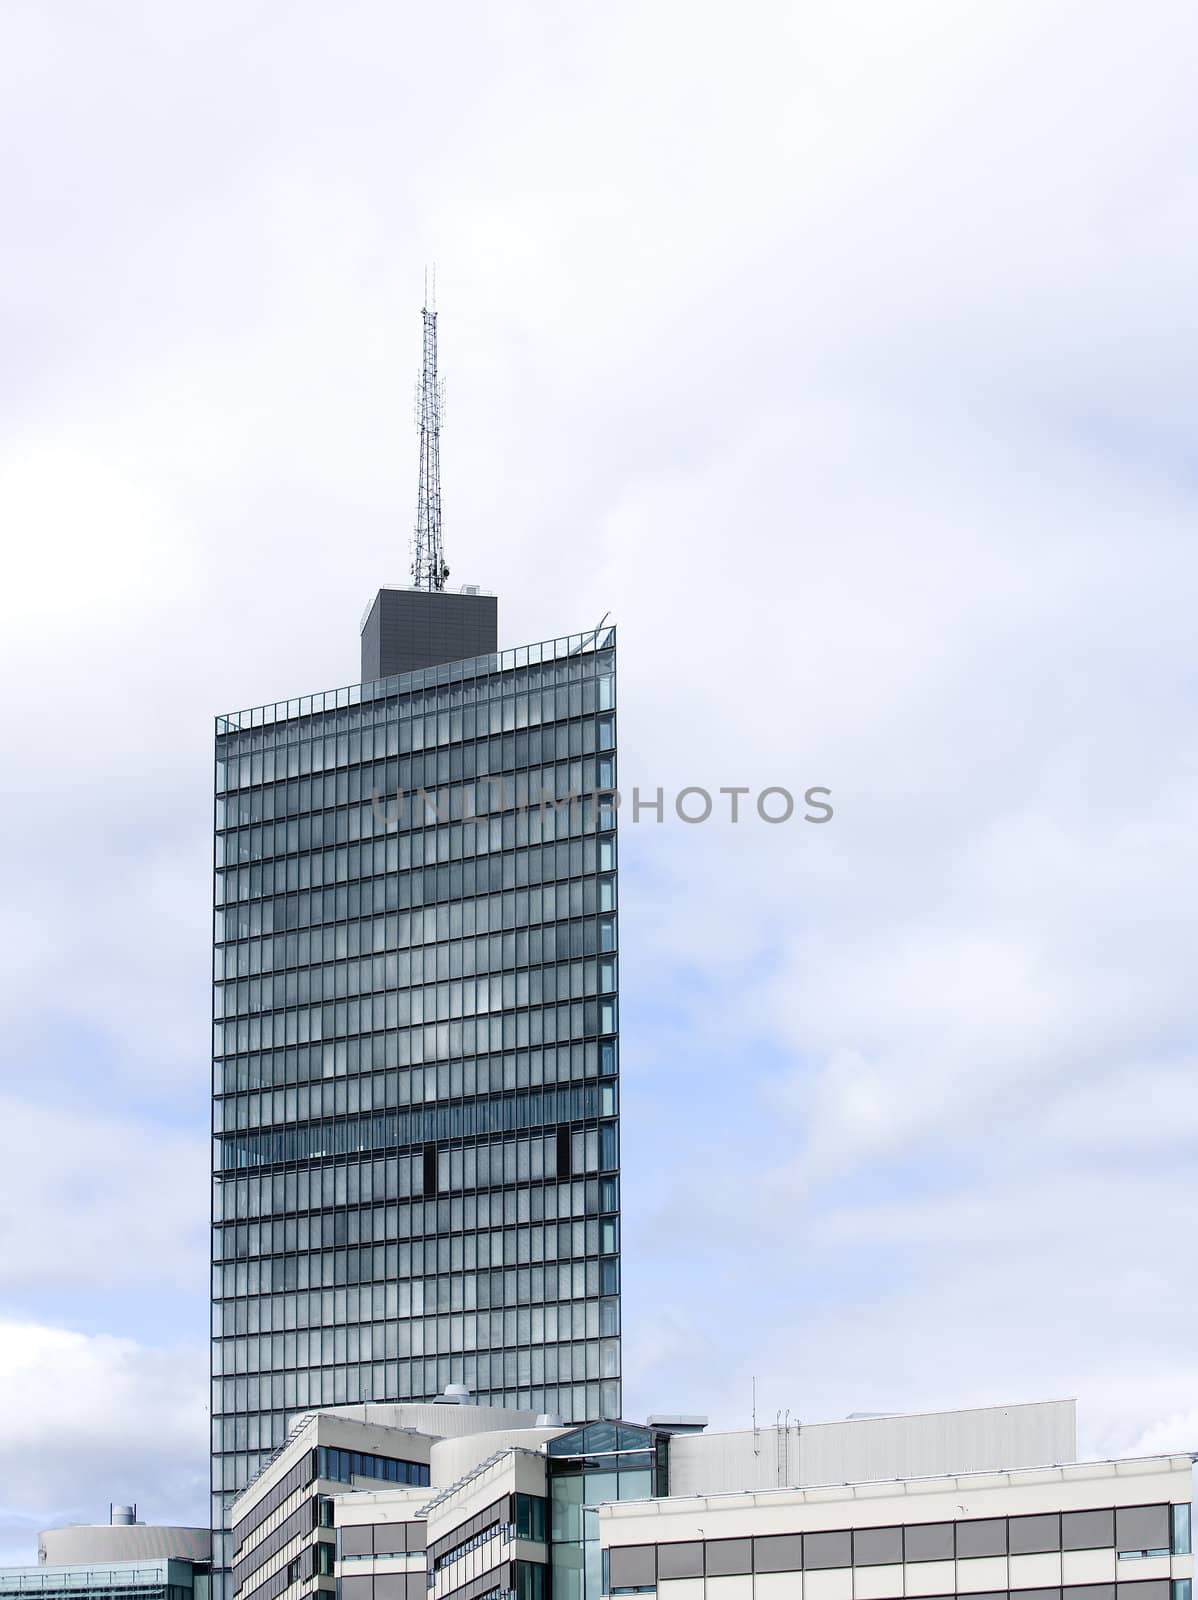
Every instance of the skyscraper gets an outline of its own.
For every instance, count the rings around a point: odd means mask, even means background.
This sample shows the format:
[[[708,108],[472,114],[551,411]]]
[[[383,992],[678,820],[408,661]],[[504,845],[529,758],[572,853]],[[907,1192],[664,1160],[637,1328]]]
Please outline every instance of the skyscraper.
[[[310,1408],[371,1400],[429,1399],[459,1383],[487,1403],[560,1414],[568,1422],[620,1415],[620,1328],[614,628],[498,652],[492,597],[440,589],[380,592],[363,626],[363,658],[376,680],[216,718],[212,1237],[212,1480],[214,1529],[222,1529],[227,1504],[284,1441],[289,1418]],[[226,1538],[218,1533],[213,1567],[228,1566]],[[478,653],[455,660],[466,638]]]

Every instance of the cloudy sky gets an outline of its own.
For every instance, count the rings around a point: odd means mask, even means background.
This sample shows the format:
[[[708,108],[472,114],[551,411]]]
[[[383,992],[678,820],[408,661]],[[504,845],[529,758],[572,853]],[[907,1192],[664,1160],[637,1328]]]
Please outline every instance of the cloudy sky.
[[[581,629],[610,611],[620,627],[622,785],[828,785],[837,811],[830,825],[626,826],[622,906],[627,1414],[674,1408],[745,1422],[754,1382],[767,1419],[1076,1395],[1088,1453],[1198,1446],[1194,1199],[1198,747],[1193,732],[1198,296],[1198,10],[1180,0],[912,0],[550,5],[11,0],[0,8],[4,362],[0,374],[4,709],[0,1281],[0,1559],[31,1558],[37,1528],[135,1498],[151,1521],[204,1519],[212,714],[357,678],[359,613],[380,581],[404,581],[416,483],[412,404],[424,262],[437,261],[448,419],[443,455],[447,550],[456,576],[497,590],[506,645]]]

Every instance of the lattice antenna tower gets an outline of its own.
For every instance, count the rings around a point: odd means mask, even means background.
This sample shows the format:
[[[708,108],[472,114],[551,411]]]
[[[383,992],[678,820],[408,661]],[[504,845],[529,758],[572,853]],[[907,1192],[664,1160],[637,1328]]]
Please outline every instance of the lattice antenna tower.
[[[420,440],[419,485],[412,568],[415,587],[432,591],[442,591],[450,571],[445,560],[442,533],[440,468],[440,435],[443,417],[444,393],[437,366],[437,313],[435,305],[435,267],[431,274],[426,268],[423,319],[423,362],[416,395],[416,419]]]

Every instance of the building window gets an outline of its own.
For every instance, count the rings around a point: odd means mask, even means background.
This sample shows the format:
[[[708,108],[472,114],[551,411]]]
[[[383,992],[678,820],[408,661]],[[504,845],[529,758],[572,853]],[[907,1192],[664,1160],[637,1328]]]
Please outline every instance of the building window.
[[[1111,1548],[1114,1544],[1114,1516],[1113,1509],[1088,1511],[1067,1512],[1062,1515],[1062,1549],[1067,1551]]]
[[[354,1478],[363,1477],[418,1486],[429,1486],[429,1469],[427,1464],[405,1461],[367,1453],[320,1446],[318,1450],[317,1477],[337,1482],[350,1482]]]
[[[802,1568],[801,1534],[758,1537],[754,1542],[755,1569],[758,1573],[797,1572]]]
[[[954,1525],[950,1523],[932,1523],[907,1526],[904,1531],[905,1547],[905,1558],[907,1562],[917,1562],[941,1560],[952,1560],[954,1552]]]
[[[1167,1504],[1138,1507],[1118,1507],[1115,1513],[1115,1540],[1118,1556],[1122,1559],[1169,1555],[1171,1541],[1170,1508]]]
[[[1059,1514],[1039,1514],[1013,1517],[1009,1519],[1009,1554],[1016,1555],[1055,1552],[1061,1548],[1061,1520]]]
[[[352,1558],[373,1555],[373,1525],[345,1525],[339,1531],[340,1554],[342,1558]]]
[[[903,1557],[902,1527],[895,1526],[854,1530],[853,1538],[853,1564],[861,1566],[901,1564]]]
[[[803,1556],[805,1568],[815,1570],[851,1566],[851,1534],[847,1531],[807,1533],[804,1537]]]
[[[1165,1578],[1157,1580],[1136,1581],[1131,1583],[1120,1583],[1117,1590],[1118,1600],[1171,1600],[1170,1581]],[[1071,1596],[1071,1591],[1067,1591],[1067,1596]]]
[[[1172,1507],[1172,1550],[1174,1554],[1191,1554],[1191,1504],[1177,1504]],[[1189,1580],[1177,1580],[1188,1583]]]
[[[544,1600],[546,1590],[545,1585],[546,1568],[542,1564],[523,1561],[516,1561],[515,1566],[515,1592],[516,1600]]]
[[[545,1498],[518,1492],[515,1497],[515,1517],[516,1537],[543,1543],[546,1537],[546,1503]]]
[[[1007,1526],[1005,1517],[958,1522],[956,1526],[957,1554],[958,1559],[1002,1556],[1007,1554]]]
[[[752,1541],[746,1537],[708,1541],[706,1545],[706,1572],[708,1577],[747,1575],[752,1572]]]
[[[656,1579],[655,1558],[657,1546],[651,1545],[616,1547],[607,1552],[609,1563],[608,1582],[604,1585],[610,1593],[634,1592],[655,1587]]]
[[[704,1576],[704,1547],[700,1540],[658,1545],[658,1574],[661,1579],[700,1577]]]

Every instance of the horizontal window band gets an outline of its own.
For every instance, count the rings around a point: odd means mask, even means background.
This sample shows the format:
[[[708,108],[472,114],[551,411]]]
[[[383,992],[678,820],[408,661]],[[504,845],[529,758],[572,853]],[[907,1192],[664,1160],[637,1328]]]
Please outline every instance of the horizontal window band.
[[[217,1169],[227,1171],[422,1145],[430,1142],[484,1138],[529,1128],[578,1123],[594,1123],[612,1144],[611,1160],[604,1160],[600,1151],[600,1170],[615,1169],[615,1121],[601,1121],[600,1085],[536,1091],[426,1110],[341,1118],[267,1132],[227,1134],[217,1139]]]

